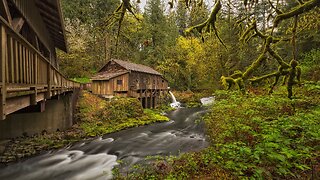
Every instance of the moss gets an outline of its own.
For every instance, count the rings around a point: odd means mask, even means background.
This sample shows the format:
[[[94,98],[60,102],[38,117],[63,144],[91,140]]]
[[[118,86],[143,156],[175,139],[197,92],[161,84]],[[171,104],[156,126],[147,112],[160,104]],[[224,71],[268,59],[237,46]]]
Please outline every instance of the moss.
[[[209,33],[213,31],[218,39],[222,45],[226,48],[226,46],[220,37],[216,28],[216,22],[217,16],[222,7],[221,2],[222,1],[218,0],[215,4],[212,10],[208,19],[202,23],[199,24],[191,27],[185,30],[185,34],[188,35],[192,34],[191,33],[196,31],[197,32],[201,34],[202,33]]]
[[[231,77],[229,77],[221,76],[221,80],[222,84],[227,90],[231,89],[231,88],[235,83],[234,79]]]
[[[274,20],[274,27],[277,27],[279,23],[283,20],[291,18],[298,15],[306,12],[314,8],[315,7],[320,5],[320,1],[318,0],[311,0],[304,3],[305,4],[300,4],[300,5],[294,8],[290,11],[285,13],[281,13],[276,16]]]
[[[87,92],[85,92],[80,100],[79,107],[80,110],[78,115],[80,119],[80,126],[88,136],[96,136],[118,131],[128,128],[143,125],[149,124],[155,122],[166,121],[170,120],[166,117],[161,115],[159,111],[153,110],[147,110],[143,109],[140,102],[135,98],[119,98],[113,99],[109,102]]]

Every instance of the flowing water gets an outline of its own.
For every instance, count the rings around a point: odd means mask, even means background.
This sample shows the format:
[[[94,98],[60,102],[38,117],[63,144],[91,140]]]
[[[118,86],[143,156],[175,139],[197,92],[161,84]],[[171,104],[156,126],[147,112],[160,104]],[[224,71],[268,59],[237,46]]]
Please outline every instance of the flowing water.
[[[112,170],[114,166],[118,165],[117,159],[123,161],[120,171],[126,171],[135,164],[140,163],[146,163],[145,159],[147,156],[160,155],[177,155],[182,152],[195,151],[208,147],[208,143],[205,139],[204,130],[204,124],[195,122],[206,110],[203,108],[181,108],[167,114],[171,121],[163,123],[158,123],[146,126],[128,129],[91,140],[83,141],[66,148],[55,151],[47,152],[43,154],[15,164],[10,164],[9,166],[0,168],[0,179],[8,180],[13,179],[29,180],[40,179],[68,179],[72,180],[85,179],[112,179]]]
[[[169,91],[170,97],[171,95],[172,103],[169,105],[173,108],[180,108],[181,107],[181,103],[177,101],[175,97],[171,91]]]

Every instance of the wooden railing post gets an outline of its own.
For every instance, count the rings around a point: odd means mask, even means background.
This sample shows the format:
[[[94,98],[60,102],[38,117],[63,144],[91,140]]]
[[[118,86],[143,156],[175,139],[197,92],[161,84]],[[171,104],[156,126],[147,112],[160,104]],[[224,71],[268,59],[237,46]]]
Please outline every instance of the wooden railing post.
[[[51,97],[51,66],[49,62],[47,64],[47,88],[46,99],[50,99]]]
[[[31,74],[33,74],[32,78],[34,78],[30,81],[32,82],[32,87],[29,89],[35,92],[32,95],[31,93],[30,100],[30,104],[35,105],[37,104],[37,93],[38,95],[37,88],[37,56],[35,52],[33,55],[32,53],[33,58],[31,59],[33,59],[33,63],[32,67],[33,71]]]
[[[1,25],[0,28],[1,41],[0,48],[0,53],[1,63],[0,61],[1,69],[1,85],[0,83],[1,88],[0,101],[1,99],[0,110],[0,120],[4,120],[6,117],[6,78],[6,69],[7,51],[7,37],[5,29],[5,27]]]

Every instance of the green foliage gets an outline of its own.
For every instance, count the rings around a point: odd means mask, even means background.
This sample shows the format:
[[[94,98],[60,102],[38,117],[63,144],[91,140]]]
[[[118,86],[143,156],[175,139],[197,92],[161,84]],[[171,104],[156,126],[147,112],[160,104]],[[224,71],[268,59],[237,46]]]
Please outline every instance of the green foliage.
[[[217,92],[217,99],[221,99],[212,108],[210,113],[206,115],[205,119],[208,134],[211,140],[214,145],[211,150],[211,158],[222,167],[227,169],[237,176],[260,178],[282,177],[301,178],[306,174],[310,175],[309,171],[316,162],[319,157],[319,145],[320,141],[319,124],[319,100],[315,100],[314,97],[305,97],[307,89],[300,88],[298,96],[296,100],[292,101],[277,95],[273,96],[258,96],[252,95],[245,97],[235,93]],[[314,91],[320,93],[319,89]],[[229,96],[226,100],[226,96]]]
[[[216,101],[215,105],[211,107],[210,112],[205,115],[204,119],[206,126],[206,130],[211,146],[199,152],[192,152],[183,154],[178,157],[168,157],[156,159],[152,166],[148,165],[147,167],[141,166],[132,173],[125,177],[118,174],[115,176],[119,179],[146,179],[150,178],[155,179],[267,179],[309,179],[316,176],[314,173],[319,165],[320,151],[320,134],[319,130],[320,126],[320,99],[316,98],[320,92],[319,84],[308,83],[298,89],[297,97],[293,100],[280,96],[287,90],[284,88],[277,89],[273,95],[267,96],[257,90],[251,92],[259,92],[260,95],[250,94],[246,96],[241,95],[240,92],[220,91],[215,91]]]
[[[76,78],[71,79],[76,82],[82,83],[86,84],[84,83],[90,83],[91,82],[89,78],[85,77],[79,78],[80,77]]]
[[[310,80],[315,81],[320,81],[320,49],[314,49],[309,52],[304,54],[303,57],[301,64],[302,72],[304,78],[310,81]]]
[[[134,98],[118,98],[107,101],[89,93],[85,92],[78,103],[78,107],[79,111],[78,116],[80,120],[79,125],[85,132],[89,136],[94,136],[101,135],[122,130],[127,128],[139,126],[161,121],[169,121],[169,119],[158,112],[154,110],[148,109],[143,109],[140,102]]]

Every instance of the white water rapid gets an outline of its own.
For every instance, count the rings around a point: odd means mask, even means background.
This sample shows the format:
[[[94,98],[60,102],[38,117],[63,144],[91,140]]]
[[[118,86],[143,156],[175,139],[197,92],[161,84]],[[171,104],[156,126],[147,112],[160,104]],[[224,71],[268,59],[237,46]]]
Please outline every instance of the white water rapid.
[[[201,102],[203,106],[207,106],[213,104],[215,100],[215,96],[210,96],[212,97],[205,97],[200,99]]]

